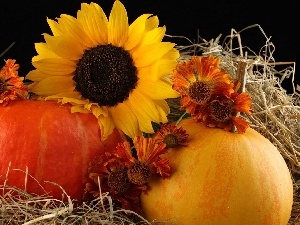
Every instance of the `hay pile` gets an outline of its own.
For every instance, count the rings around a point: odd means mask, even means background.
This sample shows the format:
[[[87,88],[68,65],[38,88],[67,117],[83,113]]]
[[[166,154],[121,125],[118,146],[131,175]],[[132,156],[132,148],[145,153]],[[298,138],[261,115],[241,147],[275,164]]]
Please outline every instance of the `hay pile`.
[[[246,118],[251,122],[251,127],[256,130],[270,140],[278,149],[286,161],[291,173],[294,184],[294,203],[291,217],[288,225],[295,225],[300,224],[300,110],[300,95],[293,83],[295,74],[295,62],[275,62],[273,55],[275,47],[259,25],[254,25],[246,28],[239,32],[232,30],[230,35],[226,36],[221,45],[220,42],[221,35],[215,39],[208,41],[204,40],[199,36],[196,43],[183,37],[176,37],[172,36],[171,38],[184,38],[189,44],[177,47],[181,54],[180,60],[185,60],[189,59],[191,55],[205,55],[212,54],[221,58],[222,66],[225,69],[234,77],[245,74],[244,89],[252,96],[254,113]],[[111,197],[104,193],[101,197],[90,204],[86,204],[75,206],[77,204],[70,200],[66,203],[46,197],[31,195],[21,190],[2,185],[0,190],[7,193],[0,198],[0,224],[22,224],[26,225],[33,224],[109,224],[153,224],[133,212],[120,209],[113,209]],[[257,54],[246,46],[242,46],[242,32],[249,29],[259,29],[265,38],[265,44]],[[179,108],[178,99],[168,100],[171,109],[171,113],[168,117],[170,121],[175,121],[185,114],[177,108]],[[282,82],[288,79],[292,82],[294,92],[289,95],[282,86]],[[105,205],[102,203],[104,198],[108,199],[109,204]]]
[[[61,224],[70,225],[97,225],[101,224],[110,225],[131,225],[138,224],[142,225],[151,223],[147,221],[139,215],[131,211],[120,209],[115,209],[113,206],[112,200],[108,193],[103,193],[102,196],[96,199],[88,204],[84,203],[75,207],[76,203],[70,200],[67,202],[63,202],[49,197],[37,196],[27,193],[14,187],[4,186],[0,186],[1,191],[5,191],[7,193],[0,197],[0,208],[1,212],[0,217],[0,225],[17,225],[21,224],[26,225],[43,225],[47,224],[52,225],[63,225]],[[104,204],[104,200],[109,203]]]

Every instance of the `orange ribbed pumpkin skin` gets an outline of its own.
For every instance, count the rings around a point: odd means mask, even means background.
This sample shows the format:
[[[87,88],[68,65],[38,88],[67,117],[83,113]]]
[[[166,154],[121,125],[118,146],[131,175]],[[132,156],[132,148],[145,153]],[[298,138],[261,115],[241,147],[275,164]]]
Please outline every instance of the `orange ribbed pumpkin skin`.
[[[26,100],[22,101],[14,101],[8,106],[0,106],[0,184],[3,184],[7,178],[6,185],[14,186],[35,194],[44,194],[48,193],[55,198],[62,199],[62,190],[58,187],[45,181],[55,182],[62,187],[71,198],[81,199],[83,194],[84,184],[88,176],[87,170],[89,161],[106,149],[114,149],[117,143],[124,140],[122,135],[116,130],[104,142],[100,141],[100,131],[97,120],[92,114],[70,113],[70,105],[62,105],[53,101],[41,101]],[[27,166],[29,175],[25,186],[25,173],[20,170],[26,171]],[[29,176],[34,177],[43,187],[45,191],[41,188],[37,182]],[[6,175],[9,168],[8,176]]]
[[[220,129],[206,127],[199,123],[195,123],[192,119],[184,119],[179,125],[186,129],[190,136],[189,146],[172,149],[165,157],[170,160],[170,166],[175,170],[169,179],[155,178],[149,183],[150,189],[147,194],[142,194],[141,200],[145,218],[151,221],[154,219],[168,221],[164,224],[177,223],[181,225],[287,225],[291,214],[293,199],[293,184],[289,170],[282,156],[272,143],[253,129],[248,128],[245,134],[230,133]]]

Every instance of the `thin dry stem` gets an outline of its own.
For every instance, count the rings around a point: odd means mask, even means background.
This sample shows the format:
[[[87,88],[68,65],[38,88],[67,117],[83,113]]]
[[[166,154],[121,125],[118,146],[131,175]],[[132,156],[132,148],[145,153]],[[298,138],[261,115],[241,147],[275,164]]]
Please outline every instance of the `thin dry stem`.
[[[64,202],[46,195],[40,196],[27,193],[26,190],[22,190],[15,187],[9,186],[4,181],[4,185],[0,185],[0,189],[3,193],[0,197],[0,225],[34,225],[93,225],[99,224],[108,225],[145,225],[149,225],[150,223],[140,215],[132,211],[114,207],[113,202],[108,193],[102,193],[99,182],[100,197],[89,203],[84,202],[79,205],[77,201],[71,200],[63,188],[61,186],[62,193],[68,197],[68,201]],[[22,171],[26,174],[24,181],[27,181],[26,177],[31,175],[26,171]],[[11,168],[9,168],[7,174],[8,175]],[[54,185],[58,185],[50,181]]]

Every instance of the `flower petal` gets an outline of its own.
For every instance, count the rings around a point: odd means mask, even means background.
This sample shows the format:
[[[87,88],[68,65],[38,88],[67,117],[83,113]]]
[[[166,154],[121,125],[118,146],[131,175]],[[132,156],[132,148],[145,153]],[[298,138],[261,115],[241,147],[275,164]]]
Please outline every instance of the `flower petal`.
[[[44,33],[44,37],[47,44],[52,51],[56,54],[63,58],[65,58],[71,60],[77,60],[81,58],[83,54],[83,49],[81,44],[80,44],[76,41],[66,34],[62,36],[56,36],[54,37]]]
[[[245,132],[250,125],[249,121],[248,121],[245,119],[241,117],[233,117],[232,119],[233,123],[237,129],[238,133],[245,133]]]
[[[154,133],[151,121],[158,122],[160,121],[160,116],[156,107],[152,99],[151,100],[148,96],[137,90],[134,90],[131,94],[130,98],[128,100],[129,105],[131,109],[137,117],[141,130],[142,131],[148,133]]]
[[[108,20],[103,10],[99,5],[95,3],[87,4],[86,3],[82,3],[81,8],[82,9],[78,11],[77,17],[79,22],[87,34],[91,39],[95,45],[100,44],[107,44],[108,42],[107,28],[108,24]]]
[[[237,112],[243,112],[247,114],[251,114],[252,110],[251,108],[252,102],[252,100],[249,94],[245,92],[243,92],[236,96],[234,100],[235,105],[234,107]]]
[[[80,24],[77,20],[77,19],[72,16],[64,14],[62,14],[60,18],[58,18],[59,25],[62,30],[64,34],[67,34],[73,39],[77,42],[84,46],[84,48],[87,48],[93,45],[93,42],[85,32]]]
[[[139,87],[140,85],[140,91],[145,94],[147,93],[147,95],[151,98],[155,100],[160,100],[170,98],[174,98],[179,97],[179,93],[172,89],[172,85],[166,81],[165,82],[161,80],[154,81],[148,80],[143,80],[143,82],[140,82]]]
[[[128,36],[129,25],[128,24],[128,19],[126,10],[123,4],[118,0],[116,0],[113,5],[113,7],[109,17],[108,28],[108,43],[111,43],[112,45],[119,46],[124,46],[127,40]]]
[[[71,107],[71,113],[91,113],[91,111],[86,109],[81,106],[83,105],[75,105]]]
[[[143,14],[134,21],[129,27],[128,39],[124,46],[125,51],[126,50],[129,50],[136,46],[136,45],[140,43],[142,35],[144,34],[145,29],[145,25],[146,21],[151,14]]]
[[[175,46],[175,43],[161,42],[159,43],[151,44],[140,48],[133,52],[132,54],[132,58],[134,59],[136,67],[142,67],[147,66],[154,62],[158,60]]]
[[[108,138],[108,137],[113,131],[115,127],[115,125],[111,117],[107,116],[104,116],[102,113],[98,118],[98,123],[101,131],[101,135],[100,136],[102,141]]]
[[[63,97],[61,100],[62,104],[71,103],[69,104],[76,105],[80,105],[80,107],[84,108],[85,105],[89,103],[87,101],[76,98],[67,97]],[[50,96],[46,98],[52,97]],[[90,110],[89,111],[90,113]]]
[[[33,81],[40,81],[45,78],[48,77],[53,76],[42,72],[41,71],[36,69],[37,70],[33,70],[29,72],[26,76],[26,79]]]
[[[91,108],[92,113],[98,118],[101,114],[102,115],[105,117],[108,117],[109,115],[107,107],[101,107],[97,105],[92,105]]]
[[[162,59],[157,62],[145,67],[139,68],[139,72],[138,75],[140,79],[146,79],[154,81],[156,81],[160,79],[164,79],[169,76],[172,71],[175,67],[177,63],[176,61],[172,60]],[[151,74],[151,76],[148,75]]]
[[[141,135],[141,133],[139,130],[139,124],[136,116],[130,108],[126,103],[121,103],[114,107],[110,107],[109,110],[110,113],[116,126],[117,127],[121,130],[128,136],[132,138],[135,136]]]
[[[167,115],[170,113],[170,108],[168,104],[165,100],[154,100],[154,102],[156,106],[157,111],[159,115],[159,121],[162,123],[167,123],[168,121]]]
[[[76,68],[76,64],[70,60],[64,59],[46,58],[48,59],[43,59],[38,61],[32,62],[33,66],[43,73],[50,74],[55,76],[68,75],[72,74],[75,70]]]
[[[54,53],[49,47],[46,43],[35,43],[35,48],[38,54],[38,55],[33,57],[32,60],[33,61],[38,61],[42,59],[49,58],[61,58],[61,57]]]
[[[151,30],[144,35],[143,39],[140,44],[142,46],[143,46],[155,43],[161,42],[164,36],[166,31],[166,27],[164,25],[163,27],[159,27],[152,30]]]
[[[47,22],[54,36],[59,36],[63,35],[63,31],[60,29],[59,24],[55,21],[51,19],[47,18]]]
[[[76,92],[73,87],[71,88],[69,88],[71,89],[64,92],[61,92],[57,94],[45,97],[45,100],[59,100],[65,104],[66,103],[67,103],[67,100],[65,99],[70,99],[68,100],[68,102],[73,103],[75,103],[70,101],[69,100],[72,99],[76,99],[81,98],[81,97],[80,93]],[[62,99],[64,100],[61,100]]]
[[[151,18],[150,16],[146,22],[146,25],[145,30],[148,31],[149,31],[158,27],[159,23],[159,20],[157,16],[151,16]]]
[[[31,88],[31,91],[39,95],[44,96],[48,96],[57,94],[61,92],[65,92],[69,91],[70,88],[74,88],[74,82],[72,78],[72,76],[50,76],[52,77],[48,77],[42,80]]]

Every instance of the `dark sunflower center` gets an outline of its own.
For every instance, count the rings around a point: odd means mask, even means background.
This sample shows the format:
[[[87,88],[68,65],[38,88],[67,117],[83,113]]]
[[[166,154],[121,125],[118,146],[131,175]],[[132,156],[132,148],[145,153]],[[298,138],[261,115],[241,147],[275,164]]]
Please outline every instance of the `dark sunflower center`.
[[[210,94],[210,89],[208,85],[202,82],[198,82],[200,81],[193,83],[190,87],[188,91],[188,93],[191,99],[195,102],[199,104],[201,104],[208,100],[209,100],[211,93]]]
[[[99,45],[84,52],[83,56],[79,61],[73,78],[76,83],[75,89],[80,92],[83,97],[102,106],[114,106],[122,102],[128,98],[131,91],[136,87],[138,79],[137,74],[137,69],[134,65],[133,60],[128,52],[121,47],[119,47],[110,44],[106,45]]]
[[[128,177],[130,181],[131,182],[138,185],[142,185],[147,183],[150,180],[151,176],[151,171],[150,167],[146,164],[140,162],[136,162],[138,163],[133,164],[129,170],[127,171]]]
[[[1,94],[5,91],[6,87],[6,83],[0,79],[0,94]]]
[[[129,180],[127,174],[128,173],[124,170],[118,170],[110,173],[108,179],[108,186],[112,189],[118,192],[123,192],[127,190],[130,186]]]
[[[224,102],[222,103],[217,100],[213,101],[212,101],[210,106],[211,114],[215,120],[222,122],[225,122],[232,117],[232,104],[229,102]]]
[[[168,148],[173,148],[178,146],[179,145],[179,141],[177,136],[173,134],[169,134],[165,135],[164,139],[164,143],[166,144]]]

